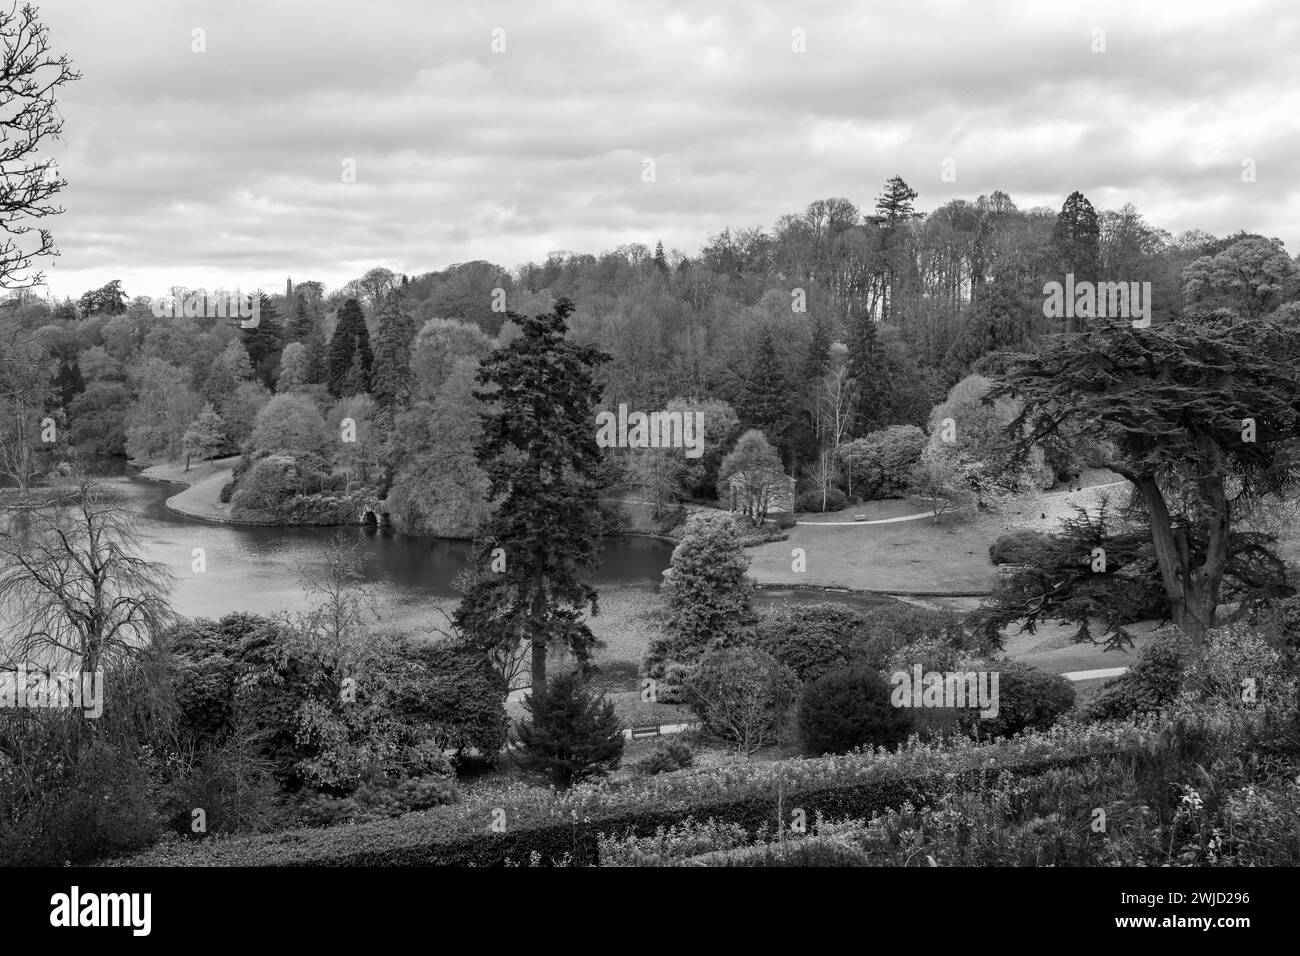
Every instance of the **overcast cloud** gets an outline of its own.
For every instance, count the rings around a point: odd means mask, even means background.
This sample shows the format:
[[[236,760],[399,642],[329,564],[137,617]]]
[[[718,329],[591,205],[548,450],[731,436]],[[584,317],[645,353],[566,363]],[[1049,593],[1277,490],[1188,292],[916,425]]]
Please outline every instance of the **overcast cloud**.
[[[286,275],[338,285],[378,264],[415,274],[478,258],[511,267],[554,250],[599,252],[627,242],[663,243],[691,254],[723,226],[764,226],[820,197],[845,196],[866,210],[889,175],[900,174],[920,192],[919,210],[1002,188],[1022,207],[1059,204],[1077,187],[1101,210],[1133,201],[1152,223],[1177,233],[1195,226],[1221,235],[1244,227],[1300,247],[1297,16],[1292,3],[806,2],[429,2],[117,0],[111,4],[59,1],[39,4],[55,45],[85,76],[62,95],[66,142],[51,149],[69,183],[54,229],[62,254],[46,272],[54,295],[74,295],[119,277],[130,294],[161,294],[171,285],[281,289]],[[791,51],[794,29],[806,30],[806,54]],[[506,51],[492,53],[492,29],[505,30]],[[194,29],[205,30],[206,53],[191,52]],[[1246,157],[1257,163],[1257,182],[1241,181]],[[656,182],[641,182],[645,158],[656,161]],[[940,180],[945,158],[955,160],[956,182]],[[343,183],[344,160],[356,161],[356,183]],[[1094,30],[1104,30],[1106,51],[1094,54]]]

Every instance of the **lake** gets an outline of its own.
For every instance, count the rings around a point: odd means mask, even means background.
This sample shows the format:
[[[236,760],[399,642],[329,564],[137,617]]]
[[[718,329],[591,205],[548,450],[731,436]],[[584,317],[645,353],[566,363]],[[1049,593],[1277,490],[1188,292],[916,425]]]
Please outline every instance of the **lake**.
[[[320,580],[328,567],[327,556],[336,534],[356,546],[365,582],[388,624],[405,629],[443,621],[437,609],[458,598],[451,584],[470,559],[471,542],[436,538],[413,538],[362,527],[279,527],[212,523],[184,517],[169,510],[165,503],[181,486],[135,478],[136,469],[119,461],[99,460],[92,469],[120,494],[137,520],[137,534],[144,556],[165,566],[176,577],[170,599],[176,611],[184,616],[214,618],[236,611],[267,614],[305,609],[311,602],[304,589],[304,577]],[[672,542],[638,536],[613,536],[604,540],[593,582],[599,591],[620,587],[657,588],[672,555]],[[817,592],[783,588],[759,591],[758,603],[833,601],[868,607],[891,599],[874,595]],[[206,572],[192,571],[193,550],[203,548]]]

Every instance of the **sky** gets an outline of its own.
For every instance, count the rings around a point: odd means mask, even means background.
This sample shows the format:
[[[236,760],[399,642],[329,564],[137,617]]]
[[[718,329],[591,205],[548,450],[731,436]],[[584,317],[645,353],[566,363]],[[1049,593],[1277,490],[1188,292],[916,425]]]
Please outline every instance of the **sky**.
[[[336,287],[379,264],[411,275],[483,258],[510,268],[557,250],[598,253],[634,241],[693,254],[723,227],[764,227],[820,198],[843,196],[869,211],[886,178],[901,174],[919,193],[918,210],[1003,189],[1020,207],[1059,206],[1073,189],[1082,190],[1099,210],[1133,202],[1151,223],[1175,234],[1196,227],[1221,236],[1242,228],[1282,239],[1294,255],[1300,246],[1300,8],[1287,0],[1070,2],[685,0],[589,1],[333,0],[47,0],[37,3],[56,52],[67,52],[84,77],[61,92],[64,138],[47,150],[69,183],[52,227],[62,255],[46,267],[49,294],[62,298],[120,279],[129,295],[161,295],[173,286],[280,290],[287,275]]]

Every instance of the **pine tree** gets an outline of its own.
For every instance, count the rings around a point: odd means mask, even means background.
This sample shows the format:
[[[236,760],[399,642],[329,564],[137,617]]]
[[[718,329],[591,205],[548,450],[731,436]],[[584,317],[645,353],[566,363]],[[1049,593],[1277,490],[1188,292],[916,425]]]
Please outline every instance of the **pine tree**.
[[[393,294],[386,298],[378,316],[379,328],[374,355],[373,392],[381,407],[407,406],[414,384],[414,378],[411,368],[411,357],[414,340],[418,331],[412,318],[404,307],[400,295]]]
[[[1074,191],[1068,197],[1061,210],[1054,225],[1051,242],[1061,267],[1065,272],[1074,274],[1076,283],[1082,281],[1094,281],[1098,278],[1100,259],[1100,231],[1098,217],[1092,205],[1080,191]]]
[[[900,176],[893,176],[886,182],[884,193],[876,200],[876,221],[890,230],[915,217],[913,202],[918,196],[917,190],[912,189]]]
[[[495,653],[530,642],[533,692],[545,689],[547,652],[552,645],[569,649],[583,668],[588,667],[595,639],[583,618],[583,610],[596,607],[597,594],[587,578],[597,563],[597,544],[603,527],[597,500],[602,461],[592,424],[602,388],[594,381],[594,369],[610,358],[592,347],[579,345],[566,337],[573,302],[561,297],[552,313],[527,317],[509,314],[521,334],[491,353],[482,363],[476,379],[486,389],[473,393],[493,408],[485,417],[477,458],[489,478],[488,499],[500,501],[476,546],[478,572],[455,615],[458,629],[476,644]],[[504,569],[492,559],[495,551]]]
[[[785,372],[779,357],[771,329],[764,328],[760,333],[747,381],[742,392],[739,409],[744,426],[760,429],[780,444],[790,420],[790,394]]]
[[[75,358],[70,361],[65,358],[61,361],[52,382],[60,407],[67,408],[74,399],[85,390],[85,384],[79,365]]]
[[[866,434],[887,424],[890,415],[891,374],[887,355],[878,337],[876,323],[869,314],[862,314],[855,321],[849,343],[849,360],[850,374],[857,386],[855,408],[856,434]]]
[[[542,690],[536,690],[525,698],[524,705],[532,719],[517,724],[518,762],[525,771],[544,778],[561,791],[590,778],[603,776],[619,767],[625,744],[621,722],[615,713],[613,701],[590,690],[578,674],[568,673],[556,677]]]
[[[260,292],[258,296],[259,308],[257,325],[248,326],[241,322],[240,326],[244,345],[252,365],[254,377],[269,388],[273,387],[284,343],[284,333],[279,320],[278,311],[271,298]]]
[[[335,329],[329,345],[328,366],[328,384],[330,392],[335,398],[368,391],[373,363],[368,331],[360,304],[355,298],[348,298],[340,308],[337,315]],[[349,393],[348,388],[360,389]]]
[[[653,261],[654,266],[663,274],[667,275],[670,270],[664,251],[662,241],[657,241]]]
[[[304,384],[319,383],[323,380],[327,357],[324,336],[320,325],[303,295],[299,291],[294,298],[293,312],[286,331],[288,341],[303,343],[307,357]]]
[[[894,176],[886,182],[884,192],[877,200],[874,221],[881,230],[879,236],[881,250],[886,261],[886,295],[881,298],[881,322],[889,322],[897,310],[896,305],[899,289],[900,259],[904,268],[915,265],[900,243],[899,227],[917,217],[912,204],[919,194],[900,177]]]

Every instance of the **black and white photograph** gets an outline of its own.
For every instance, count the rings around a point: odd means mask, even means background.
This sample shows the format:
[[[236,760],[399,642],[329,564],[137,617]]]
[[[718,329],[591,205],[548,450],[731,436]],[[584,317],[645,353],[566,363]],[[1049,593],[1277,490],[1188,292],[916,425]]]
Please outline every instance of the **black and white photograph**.
[[[330,908],[392,905],[451,917],[460,894],[513,901],[569,921],[599,910],[613,933],[671,934],[665,910],[691,904],[754,929],[788,915],[875,910],[921,924],[1010,907],[1008,928],[1238,945],[1286,915],[1278,894],[1300,863],[1300,8],[1281,0],[1218,2],[506,0],[0,0],[0,864],[8,925],[93,939],[256,939],[229,921],[274,918],[268,939],[331,941]],[[194,898],[221,899],[222,919],[184,923]],[[718,867],[802,871],[710,878]],[[309,918],[301,901],[328,887],[328,905]]]

